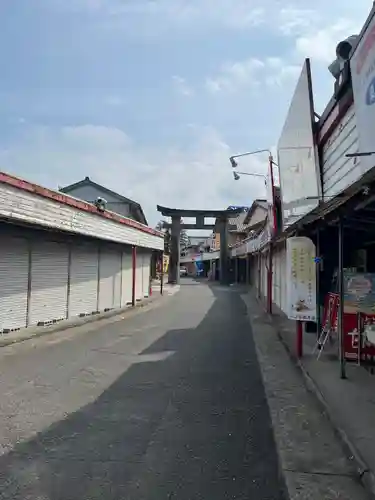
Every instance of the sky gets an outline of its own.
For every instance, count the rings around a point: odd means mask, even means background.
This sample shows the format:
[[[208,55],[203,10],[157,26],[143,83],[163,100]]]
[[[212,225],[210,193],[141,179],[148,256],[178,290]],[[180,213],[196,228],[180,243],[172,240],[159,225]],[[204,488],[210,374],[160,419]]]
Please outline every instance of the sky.
[[[230,155],[261,149],[273,149],[277,143],[304,59],[311,57],[315,110],[321,114],[333,91],[333,79],[327,68],[334,58],[337,42],[359,32],[372,6],[372,0],[345,1],[341,0],[168,0],[0,0],[0,169],[53,189],[79,181],[86,176],[140,203],[151,226],[161,218],[156,211],[156,204],[180,208],[221,209],[231,205],[249,206],[255,198],[265,198],[266,192],[262,178],[244,176],[238,181],[234,181],[228,159]],[[250,173],[267,173],[267,160],[265,155],[252,155],[239,162],[240,170]]]

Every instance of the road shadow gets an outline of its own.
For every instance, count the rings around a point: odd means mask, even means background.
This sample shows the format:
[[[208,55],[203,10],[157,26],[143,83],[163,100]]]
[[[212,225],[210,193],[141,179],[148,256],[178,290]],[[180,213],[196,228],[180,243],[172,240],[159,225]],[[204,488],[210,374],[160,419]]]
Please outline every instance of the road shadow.
[[[94,401],[27,441],[19,444],[10,452],[0,457],[0,499],[25,500],[167,500],[212,500],[247,499],[284,500],[284,484],[280,474],[269,413],[253,342],[246,315],[246,308],[238,295],[225,293],[213,286],[214,302],[201,323],[194,329],[178,329],[169,331],[141,353],[138,362],[134,364]]]

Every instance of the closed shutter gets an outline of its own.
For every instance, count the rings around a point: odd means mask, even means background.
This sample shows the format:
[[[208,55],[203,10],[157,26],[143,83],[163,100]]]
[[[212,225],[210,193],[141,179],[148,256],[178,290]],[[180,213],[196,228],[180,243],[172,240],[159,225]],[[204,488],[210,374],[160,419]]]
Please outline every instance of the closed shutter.
[[[74,245],[71,250],[70,279],[69,308],[68,306],[69,317],[90,314],[97,311],[98,275],[98,248],[93,245],[85,245]]]
[[[149,296],[150,276],[150,272],[151,254],[147,252],[143,254],[142,262],[142,266],[143,292],[143,297],[147,298]]]
[[[20,238],[2,237],[0,248],[0,332],[21,328],[27,326],[28,277],[29,275],[29,250],[27,241]]]
[[[141,300],[143,297],[143,256],[140,250],[137,251],[136,260],[136,266],[135,287],[135,296],[136,300]]]
[[[68,247],[64,244],[49,242],[39,241],[32,244],[31,265],[30,320],[30,324],[44,323],[64,319],[67,317],[68,269],[69,265],[69,256]]]
[[[116,268],[115,267],[114,282],[114,303],[113,307],[116,308],[120,308],[121,306],[121,300],[122,286],[121,282],[122,278],[122,264],[121,260],[122,258],[122,254],[121,252],[118,252],[114,253],[115,264]]]
[[[98,311],[105,311],[114,308],[114,282],[117,269],[116,265],[117,263],[116,255],[113,251],[103,248],[100,250],[99,267],[99,304]]]
[[[127,305],[131,304],[132,298],[132,256],[130,252],[123,252],[122,257],[122,278],[121,283],[122,287],[121,302],[121,306],[123,307]]]

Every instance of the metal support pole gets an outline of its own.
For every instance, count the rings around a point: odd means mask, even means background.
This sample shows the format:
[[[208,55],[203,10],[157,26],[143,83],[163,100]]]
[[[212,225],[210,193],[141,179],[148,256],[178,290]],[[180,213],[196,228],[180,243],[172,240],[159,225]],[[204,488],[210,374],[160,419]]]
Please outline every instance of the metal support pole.
[[[316,293],[317,315],[317,337],[319,338],[321,331],[321,319],[320,288],[320,267],[321,269],[320,260],[320,231],[318,227],[317,231],[316,248],[316,255],[319,259],[319,261],[316,265]]]
[[[132,248],[132,299],[131,303],[134,308],[136,304],[136,267],[137,253],[137,249],[134,245]]]
[[[346,363],[345,359],[344,336],[344,299],[343,266],[344,232],[343,224],[342,223],[342,219],[340,218],[338,226],[338,288],[339,298],[338,319],[339,341],[339,351],[340,371],[340,375],[341,379],[346,379]]]
[[[219,221],[220,231],[220,283],[223,285],[229,285],[228,266],[229,262],[228,261],[228,231],[227,218],[223,218]]]

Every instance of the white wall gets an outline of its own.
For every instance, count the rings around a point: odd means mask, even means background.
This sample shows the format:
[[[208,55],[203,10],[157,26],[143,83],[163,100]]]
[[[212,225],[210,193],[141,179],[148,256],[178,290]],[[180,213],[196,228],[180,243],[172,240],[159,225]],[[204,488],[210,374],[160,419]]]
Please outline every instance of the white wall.
[[[12,186],[0,183],[0,216],[4,219],[9,219],[14,223],[24,222],[38,226],[57,229],[63,231],[115,242],[160,250],[164,249],[164,240],[162,236],[154,232],[148,227],[129,220],[127,224],[109,219],[99,214],[85,211],[46,197],[37,195],[31,192]]]
[[[347,112],[322,148],[323,194],[324,201],[328,201],[362,177],[361,163],[360,158],[347,158],[345,154],[358,152],[358,135],[356,125],[356,119],[353,104]]]

